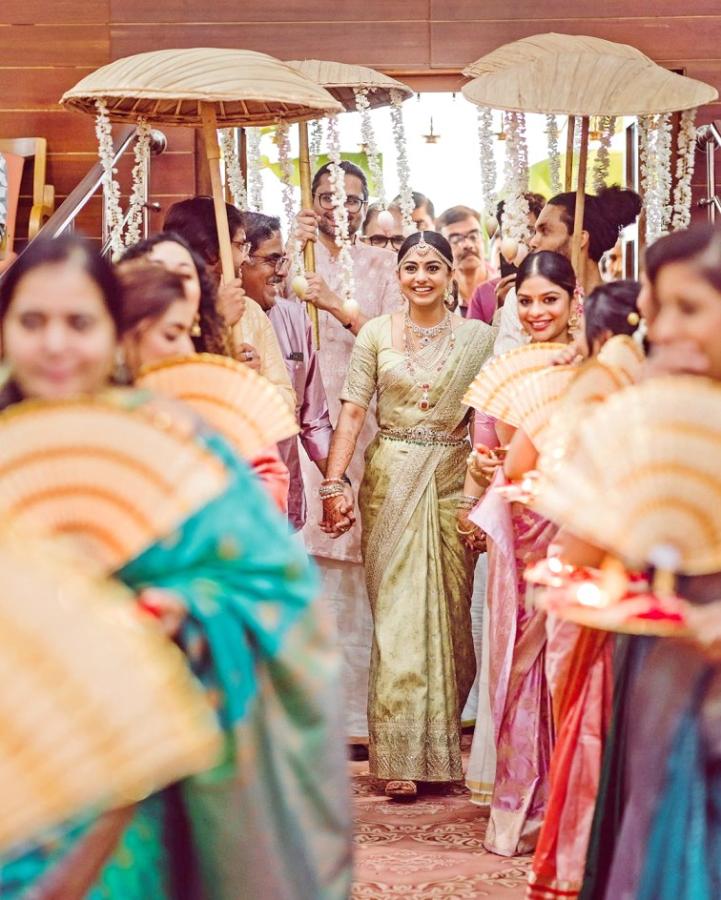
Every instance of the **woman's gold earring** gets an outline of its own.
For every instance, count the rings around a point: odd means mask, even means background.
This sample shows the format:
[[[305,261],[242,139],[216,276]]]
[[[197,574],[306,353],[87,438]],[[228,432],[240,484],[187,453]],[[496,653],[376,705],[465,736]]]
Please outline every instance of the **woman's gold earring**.
[[[200,337],[202,333],[201,329],[199,312],[195,317],[192,324],[190,334],[191,337]]]

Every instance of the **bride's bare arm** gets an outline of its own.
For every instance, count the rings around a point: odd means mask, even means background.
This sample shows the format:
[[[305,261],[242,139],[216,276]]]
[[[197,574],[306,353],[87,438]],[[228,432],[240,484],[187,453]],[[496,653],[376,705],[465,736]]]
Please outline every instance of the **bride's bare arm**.
[[[327,480],[342,478],[353,456],[358,438],[365,420],[367,411],[362,406],[344,400],[331,444],[326,469],[326,476]]]
[[[332,440],[326,467],[324,484],[331,484],[342,479],[352,459],[358,439],[366,417],[366,409],[349,401],[344,401]],[[348,504],[347,499],[342,493],[323,498],[323,519],[321,525],[321,529],[335,537],[340,536],[352,526],[355,520],[352,509]]]

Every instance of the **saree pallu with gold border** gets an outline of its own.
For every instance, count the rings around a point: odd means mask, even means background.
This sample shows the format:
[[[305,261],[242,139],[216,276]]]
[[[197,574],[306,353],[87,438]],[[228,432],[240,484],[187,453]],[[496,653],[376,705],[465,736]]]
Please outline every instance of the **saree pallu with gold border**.
[[[456,327],[456,344],[440,373],[429,368],[433,345],[417,355],[422,374],[410,375],[404,355],[392,347],[391,316],[382,316],[366,324],[357,337],[342,398],[367,409],[375,392],[380,431],[366,452],[366,467],[359,498],[363,529],[363,552],[374,627],[369,690],[369,765],[373,777],[433,782],[461,780],[460,715],[476,673],[470,614],[474,559],[456,531],[457,498],[462,492],[468,446],[467,435],[468,410],[460,404],[466,389],[492,351],[492,330],[482,322],[466,321]],[[429,410],[419,410],[420,378],[431,384]]]
[[[489,822],[484,842],[486,849],[499,855],[510,856],[532,852],[536,845],[548,798],[548,776],[554,736],[551,705],[545,671],[546,630],[544,613],[526,607],[526,584],[522,578],[526,566],[544,557],[557,527],[517,504],[510,505],[494,488],[506,483],[500,470],[481,502],[470,517],[488,536],[489,569],[487,591],[489,618],[490,665],[489,680],[497,759]]]
[[[546,673],[553,706],[556,740],[551,761],[549,797],[545,816],[534,857],[527,896],[533,900],[571,899],[577,897],[581,887],[591,827],[600,778],[604,743],[610,722],[613,692],[613,640],[611,635],[549,618],[547,628]]]
[[[174,591],[187,605],[187,616],[177,640],[215,706],[225,734],[225,752],[217,767],[143,800],[87,896],[91,900],[241,900],[265,896],[280,900],[344,900],[351,887],[351,822],[338,688],[339,662],[323,613],[315,600],[318,579],[299,540],[292,535],[255,478],[218,436],[199,433],[196,438],[225,463],[230,476],[227,490],[116,574],[136,592],[150,586]],[[90,811],[0,859],[0,897],[31,898],[33,886],[82,839],[96,820],[99,811]]]

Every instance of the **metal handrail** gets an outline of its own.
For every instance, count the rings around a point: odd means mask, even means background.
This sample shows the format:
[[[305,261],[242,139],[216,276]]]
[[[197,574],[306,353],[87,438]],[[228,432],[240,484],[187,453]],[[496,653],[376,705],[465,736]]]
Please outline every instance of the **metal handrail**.
[[[721,214],[721,199],[716,192],[715,173],[715,153],[717,148],[721,146],[721,121],[717,121],[698,128],[697,133],[697,143],[700,148],[705,150],[706,156],[706,180],[707,196],[698,202],[698,206],[707,208],[709,221],[715,223],[717,212]]]
[[[103,174],[102,163],[97,161],[79,183],[50,217],[38,233],[38,237],[56,238],[72,227],[75,219],[79,213],[86,205],[102,184]],[[125,126],[113,142],[113,167],[133,141],[137,130],[136,126]]]
[[[97,161],[39,231],[37,236],[55,238],[72,228],[78,215],[103,184],[103,168],[102,163]],[[113,145],[112,163],[114,167],[133,143],[137,132],[136,126],[129,125],[124,127],[114,140]],[[150,136],[150,156],[161,155],[167,147],[167,138],[161,131],[153,130]],[[148,203],[147,190],[149,178],[146,170],[145,185],[146,190],[144,222],[144,230],[147,235],[147,209],[158,205]],[[103,254],[109,252],[110,242],[105,221],[103,218]],[[127,212],[123,225],[128,217]]]

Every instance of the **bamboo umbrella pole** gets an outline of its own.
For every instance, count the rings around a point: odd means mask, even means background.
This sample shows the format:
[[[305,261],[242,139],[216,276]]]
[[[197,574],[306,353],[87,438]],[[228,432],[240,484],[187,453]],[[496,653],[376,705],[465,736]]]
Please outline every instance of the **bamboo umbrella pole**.
[[[574,156],[575,120],[575,116],[568,116],[567,121],[567,133],[564,189],[566,193],[572,190],[572,179]]]
[[[301,209],[312,209],[311,174],[309,144],[308,125],[307,121],[301,121],[299,125],[299,169],[301,196]],[[314,340],[316,348],[320,347],[318,308],[313,303],[307,303],[308,314],[311,320]],[[304,250],[304,265],[306,272],[315,272],[315,248],[312,241],[307,241]]]
[[[248,169],[247,146],[247,137],[246,128],[240,128],[239,151],[239,158],[241,173],[244,182],[247,187],[248,181]]]
[[[578,281],[583,285],[584,275],[584,264],[581,249],[585,203],[585,196],[589,135],[589,117],[585,115],[582,119],[581,132],[581,138],[577,184],[572,249],[572,263]]]
[[[232,255],[231,240],[223,190],[220,175],[220,149],[217,137],[217,118],[215,108],[212,103],[201,101],[201,114],[203,135],[210,176],[219,248],[223,282],[227,283],[235,279],[235,272]],[[234,327],[240,331],[240,323]],[[243,340],[242,333],[238,336]]]

